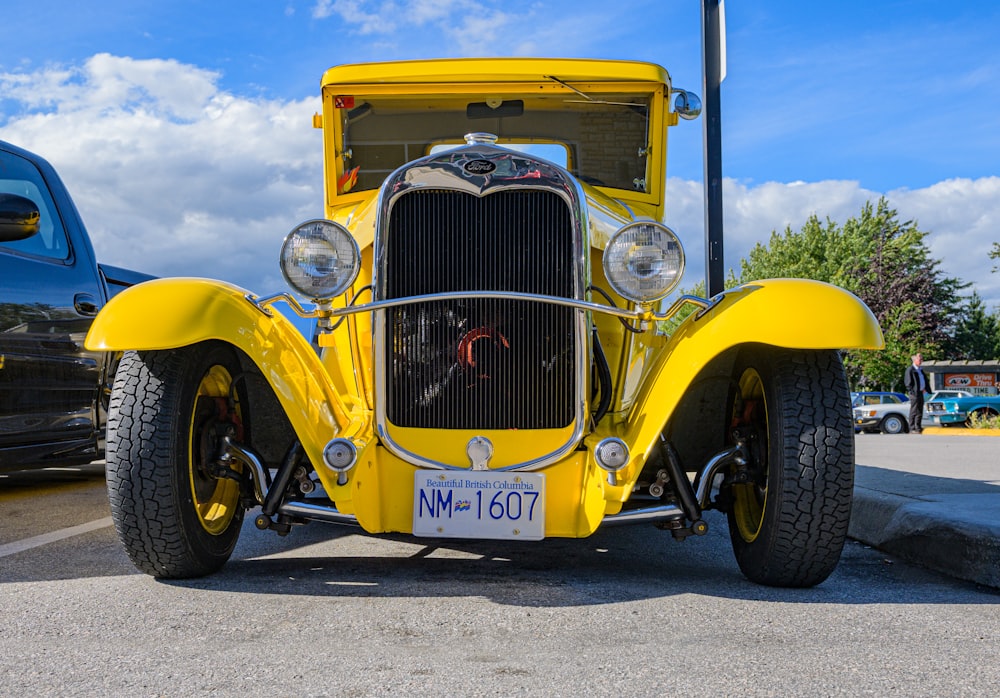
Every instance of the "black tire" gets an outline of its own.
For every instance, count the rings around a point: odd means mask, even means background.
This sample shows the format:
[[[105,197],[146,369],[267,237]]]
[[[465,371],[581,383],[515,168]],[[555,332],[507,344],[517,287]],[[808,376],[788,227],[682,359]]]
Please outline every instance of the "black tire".
[[[887,434],[899,434],[908,431],[908,426],[905,418],[900,415],[894,414],[890,414],[883,418],[880,427],[882,433]]]
[[[996,417],[999,413],[989,408],[980,408],[970,413],[969,414],[964,424],[968,428],[973,428],[973,417],[976,417],[980,419],[986,419]]]
[[[808,587],[824,581],[837,566],[846,539],[852,504],[854,472],[854,439],[848,385],[839,354],[834,351],[802,351],[760,346],[744,350],[736,364],[732,425],[746,436],[751,456],[747,482],[732,484],[728,515],[732,546],[741,571],[752,581],[769,586]]]
[[[173,350],[125,353],[117,370],[109,408],[106,473],[112,516],[119,537],[136,568],[157,578],[186,578],[202,576],[220,569],[231,556],[241,528],[244,513],[237,480],[212,478],[203,468],[212,458],[220,435],[229,428],[242,437],[245,396],[232,390],[233,379],[241,370],[235,350],[217,341]]]

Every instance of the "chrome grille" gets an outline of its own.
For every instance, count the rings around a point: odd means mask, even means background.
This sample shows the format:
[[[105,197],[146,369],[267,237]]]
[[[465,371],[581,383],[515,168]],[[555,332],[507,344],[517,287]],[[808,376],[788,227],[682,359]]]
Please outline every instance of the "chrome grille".
[[[401,306],[387,311],[385,345],[387,361],[386,415],[391,423],[405,427],[468,429],[533,429],[565,427],[573,422],[575,387],[574,310],[535,302],[468,298]],[[550,191],[530,190],[503,191],[480,197],[459,191],[416,189],[397,198],[390,211],[385,244],[385,294],[388,299],[436,293],[471,291],[507,291],[573,297],[573,220],[566,202]]]

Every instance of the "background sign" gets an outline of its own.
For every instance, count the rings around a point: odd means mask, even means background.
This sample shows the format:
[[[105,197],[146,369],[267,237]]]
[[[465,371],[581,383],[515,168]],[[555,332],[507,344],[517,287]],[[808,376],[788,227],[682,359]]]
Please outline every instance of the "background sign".
[[[996,374],[990,373],[946,373],[944,376],[944,384],[945,388],[954,389],[959,389],[973,387],[993,387],[997,386]]]

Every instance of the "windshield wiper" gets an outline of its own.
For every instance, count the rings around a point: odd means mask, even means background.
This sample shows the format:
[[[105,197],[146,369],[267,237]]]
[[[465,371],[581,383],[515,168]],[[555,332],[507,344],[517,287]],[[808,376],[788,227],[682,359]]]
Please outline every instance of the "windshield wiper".
[[[596,99],[555,76],[551,76],[545,75],[544,78],[551,80],[567,88],[581,96],[589,103],[599,104],[615,106],[640,107],[645,110],[647,106],[646,104],[626,102],[619,102]],[[577,100],[567,100],[568,102],[577,103],[584,103]]]

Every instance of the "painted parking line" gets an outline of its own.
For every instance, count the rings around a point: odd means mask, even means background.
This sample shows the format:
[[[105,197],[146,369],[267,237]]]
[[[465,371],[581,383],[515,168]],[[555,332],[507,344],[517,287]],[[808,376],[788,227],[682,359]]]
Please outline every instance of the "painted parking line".
[[[75,536],[108,527],[114,525],[110,516],[98,520],[36,536],[16,542],[0,545],[0,558]]]

